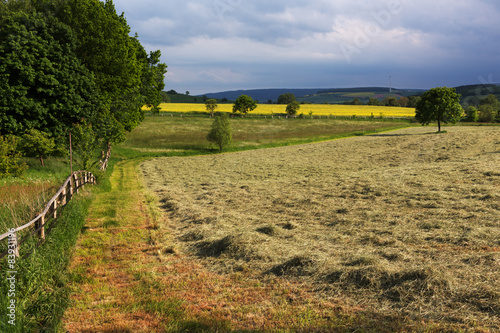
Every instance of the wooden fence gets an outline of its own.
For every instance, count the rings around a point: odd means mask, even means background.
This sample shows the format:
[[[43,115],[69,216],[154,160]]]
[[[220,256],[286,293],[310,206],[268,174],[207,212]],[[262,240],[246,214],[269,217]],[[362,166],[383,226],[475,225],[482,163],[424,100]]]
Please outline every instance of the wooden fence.
[[[39,244],[44,241],[54,224],[49,222],[56,220],[60,208],[64,207],[79,190],[89,183],[96,184],[96,178],[92,173],[85,171],[78,171],[70,175],[65,182],[59,189],[57,193],[50,199],[42,213],[29,222],[19,227],[10,230],[0,236],[0,241],[8,241],[7,250],[0,254],[0,259],[10,254],[19,257],[19,252],[20,246],[32,236],[37,233],[39,237]],[[20,240],[17,235],[24,230],[28,230],[28,233]]]
[[[95,184],[96,180],[95,176],[91,173],[86,171],[78,171],[71,174],[53,197],[49,201],[46,205],[42,213],[29,222],[19,227],[10,230],[0,236],[0,242],[7,241],[7,250],[0,254],[0,259],[10,254],[19,257],[19,250],[21,245],[34,235],[38,233],[39,239],[38,245],[42,243],[54,225],[59,210],[67,204],[76,193],[88,183]],[[105,171],[108,166],[108,162],[111,154],[111,145],[108,145],[108,150],[102,153],[102,157],[100,171]],[[24,230],[28,232],[21,240],[17,235]]]

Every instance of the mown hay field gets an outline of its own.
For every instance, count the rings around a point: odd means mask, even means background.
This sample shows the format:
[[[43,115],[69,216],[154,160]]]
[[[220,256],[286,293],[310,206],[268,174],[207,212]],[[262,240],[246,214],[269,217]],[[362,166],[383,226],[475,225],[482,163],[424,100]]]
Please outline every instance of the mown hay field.
[[[144,162],[141,167],[147,186],[157,194],[170,222],[176,248],[221,274],[240,272],[266,281],[266,275],[300,282],[312,287],[319,298],[337,300],[382,316],[395,315],[427,323],[428,327],[486,331],[500,331],[500,179],[500,127],[449,127],[446,134],[435,134],[434,128],[418,127],[391,132],[303,145],[206,156],[161,158]]]
[[[350,117],[354,116],[361,117],[389,117],[415,117],[415,109],[411,108],[376,106],[333,105],[319,104],[303,104],[298,113],[302,113],[306,116],[309,116],[311,111],[313,116],[335,116]],[[206,112],[205,104],[189,103],[160,103],[161,112],[172,113]],[[277,114],[286,114],[286,105],[268,104],[258,104],[257,108],[248,114],[257,114],[268,115]],[[232,112],[233,104],[218,104],[217,112]]]

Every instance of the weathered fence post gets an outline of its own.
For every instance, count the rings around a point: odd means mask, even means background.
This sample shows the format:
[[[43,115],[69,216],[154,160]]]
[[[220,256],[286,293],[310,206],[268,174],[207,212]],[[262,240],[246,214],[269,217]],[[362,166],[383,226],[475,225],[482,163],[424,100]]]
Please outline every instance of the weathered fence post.
[[[45,240],[45,231],[44,227],[45,223],[45,215],[42,215],[40,219],[40,229],[41,227],[39,234],[40,234],[40,238],[43,240]]]
[[[67,191],[66,186],[64,186],[62,192],[62,197],[61,204],[62,206],[66,205],[67,201]]]
[[[75,185],[76,193],[79,193],[79,179],[77,174],[74,174],[75,180]]]
[[[57,199],[55,199],[53,203],[53,218],[56,219],[57,217]]]
[[[23,230],[29,227],[35,227],[34,232],[28,234],[26,238],[38,233],[38,235],[42,243],[46,238],[46,234],[45,230],[46,218],[50,219],[51,218],[57,219],[58,213],[57,211],[59,207],[65,206],[71,199],[75,192],[79,193],[79,187],[84,185],[89,182],[96,183],[96,177],[91,173],[85,171],[85,172],[72,173],[45,207],[44,211],[30,222],[15,229],[10,229],[10,231],[0,236],[0,241],[8,241],[8,250],[0,254],[0,259],[9,254],[20,258],[20,245],[26,240],[19,238],[18,233]],[[47,231],[50,232],[50,227]]]

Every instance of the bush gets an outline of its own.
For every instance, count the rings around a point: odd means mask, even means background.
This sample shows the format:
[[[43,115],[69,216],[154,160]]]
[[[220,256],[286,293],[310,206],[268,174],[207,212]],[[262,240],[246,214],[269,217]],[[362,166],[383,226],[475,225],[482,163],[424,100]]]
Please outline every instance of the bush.
[[[35,157],[39,158],[42,166],[44,166],[43,158],[44,158],[56,152],[57,151],[55,142],[53,138],[50,138],[49,134],[34,129],[30,129],[22,138],[21,145],[21,149],[26,156]]]
[[[479,108],[479,112],[478,121],[488,123],[493,122],[496,112],[491,106],[487,105],[481,105]]]
[[[464,121],[469,122],[477,122],[479,119],[479,114],[477,108],[473,107],[474,106],[469,106],[465,111],[466,116],[464,117]]]
[[[230,145],[232,141],[232,136],[231,129],[228,116],[225,112],[216,116],[211,129],[207,136],[208,141],[216,144],[222,152],[224,147]]]
[[[76,165],[82,170],[92,171],[92,172],[96,171],[99,160],[99,154],[98,147],[102,145],[102,141],[94,131],[93,126],[84,122],[75,126],[72,132],[74,157],[75,157]]]
[[[19,160],[22,154],[19,152],[17,150],[18,139],[14,136],[10,136],[6,138],[0,136],[0,178],[9,176],[13,176],[17,177],[22,175],[25,170],[27,169],[27,165],[24,163],[20,163]]]

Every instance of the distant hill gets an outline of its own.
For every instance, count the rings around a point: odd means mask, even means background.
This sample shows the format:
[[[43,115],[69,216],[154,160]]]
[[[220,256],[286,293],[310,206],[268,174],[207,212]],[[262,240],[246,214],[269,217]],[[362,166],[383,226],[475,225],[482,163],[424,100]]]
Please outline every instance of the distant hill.
[[[421,95],[427,90],[423,89],[403,89],[383,87],[356,87],[354,88],[335,88],[297,89],[263,89],[241,90],[227,91],[196,96],[189,96],[190,99],[197,99],[196,102],[203,102],[203,96],[220,100],[225,98],[230,101],[234,101],[241,95],[245,94],[262,103],[266,103],[270,100],[276,102],[279,96],[286,93],[293,93],[300,102],[317,104],[328,103],[340,104],[351,101],[355,98],[360,99],[365,105],[370,98],[376,98],[382,100],[388,97],[395,97],[399,99],[404,96]],[[479,100],[490,94],[496,95],[500,99],[500,84],[479,84],[477,85],[468,85],[456,87],[457,93],[461,94],[461,101],[466,104],[478,104]],[[179,102],[179,96],[172,98],[172,102]]]
[[[489,95],[494,95],[500,100],[500,84],[479,84],[477,85],[468,85],[457,87],[455,88],[457,93],[461,94],[461,103],[463,106],[472,105],[476,106],[479,105],[480,100],[483,99]]]
[[[163,102],[180,103],[204,103],[204,102],[203,98],[199,96],[194,96],[185,94],[177,93],[172,90],[167,92],[164,91],[162,92]]]
[[[388,87],[360,87],[358,88],[343,88],[327,89],[323,88],[309,89],[264,89],[244,90],[228,91],[216,93],[209,93],[205,95],[209,98],[235,100],[241,95],[247,95],[262,103],[266,103],[270,100],[276,102],[281,94],[289,93],[293,93],[299,101],[307,103],[343,103],[347,101],[351,101],[356,97],[366,103],[371,96],[382,100],[387,97],[397,97],[413,95],[418,95],[424,92],[424,90],[398,89],[392,89],[392,93]]]
[[[411,89],[402,89],[383,87],[359,87],[357,88],[345,88],[325,89],[321,90],[314,94],[304,96],[297,98],[300,102],[309,103],[326,103],[341,104],[345,102],[349,102],[356,98],[360,100],[364,105],[368,102],[370,98],[375,98],[379,100],[383,100],[388,97],[394,97],[398,99],[404,96],[421,95],[425,90]]]
[[[214,93],[210,93],[204,94],[209,98],[221,99],[225,98],[229,100],[235,100],[241,95],[247,95],[258,101],[262,103],[266,103],[270,100],[276,102],[278,98],[281,94],[289,93],[293,93],[297,97],[315,93],[322,89],[286,89],[263,89],[243,90],[229,91]]]

